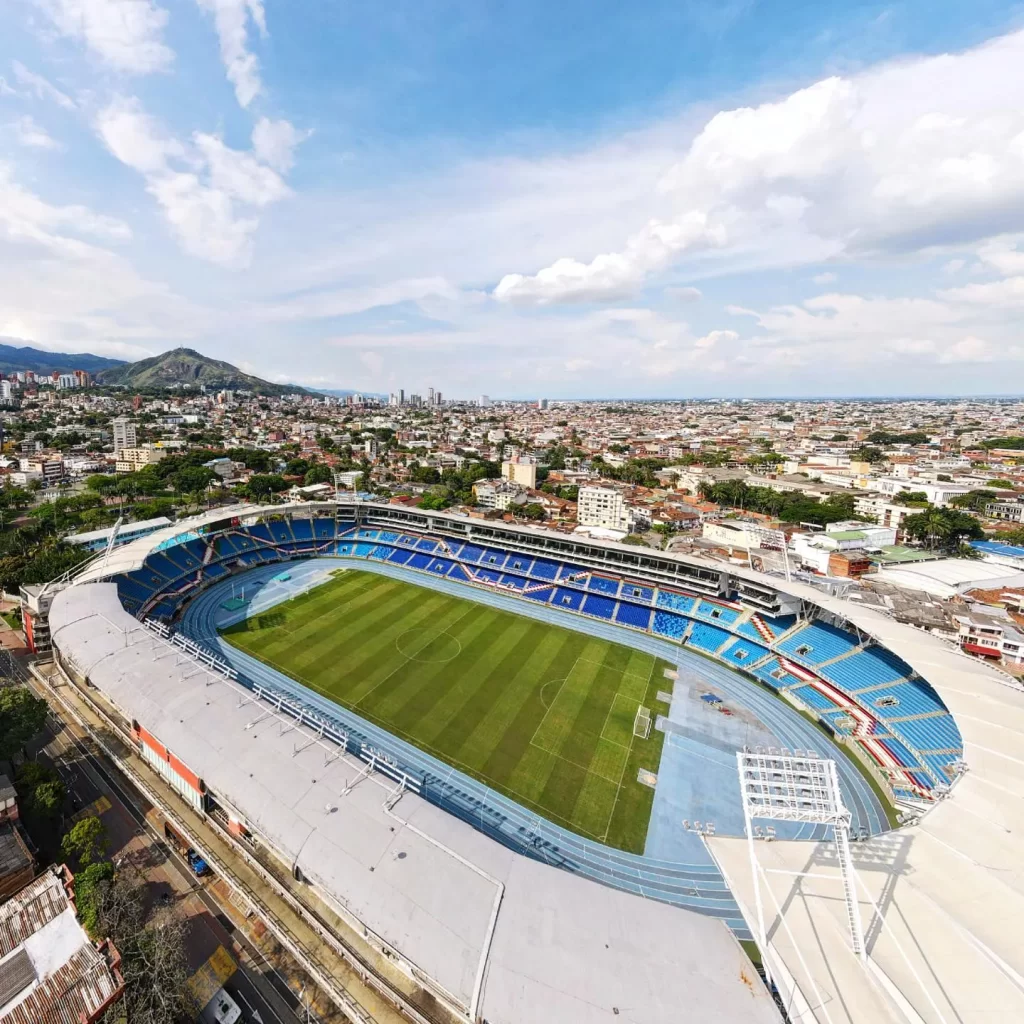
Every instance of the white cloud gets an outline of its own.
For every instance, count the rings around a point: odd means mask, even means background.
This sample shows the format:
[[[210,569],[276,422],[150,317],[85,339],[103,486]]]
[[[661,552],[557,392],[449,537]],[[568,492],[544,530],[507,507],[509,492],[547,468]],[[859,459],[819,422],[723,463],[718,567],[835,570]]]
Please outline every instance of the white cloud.
[[[702,297],[702,293],[697,287],[676,287],[667,287],[664,291],[664,295],[668,298],[678,302],[689,303],[699,301]]]
[[[16,60],[12,62],[15,79],[38,99],[50,101],[67,110],[74,110],[76,106],[75,102],[67,95],[42,76],[31,71],[20,62]]]
[[[72,242],[72,236],[83,235],[116,241],[125,241],[131,237],[130,228],[123,221],[97,213],[81,205],[56,206],[48,203],[15,181],[12,167],[0,162],[0,226],[10,240],[29,241],[50,249],[74,251],[79,243]]]
[[[11,127],[15,138],[19,145],[30,148],[46,149],[51,150],[61,148],[59,143],[51,137],[45,129],[36,123],[30,115],[24,115],[12,123]]]
[[[1024,93],[1024,32],[1017,32],[960,54],[930,57],[880,66],[849,78],[830,77],[773,102],[718,113],[694,136],[681,160],[665,170],[645,227],[631,236],[625,246],[585,261],[564,256],[534,274],[505,274],[493,292],[499,300],[535,304],[615,299],[635,291],[649,275],[671,265],[716,255],[719,262],[776,263],[783,251],[794,264],[839,255],[900,254],[965,243],[1024,227],[1024,111],[1016,99]]]
[[[279,172],[284,173],[290,170],[294,162],[294,148],[308,137],[308,133],[299,132],[287,119],[274,121],[262,116],[257,122],[252,131],[253,149],[257,157]]]
[[[837,279],[837,275],[833,272],[824,272],[813,276],[812,280],[814,284],[822,285],[835,282]]]
[[[942,268],[942,272],[949,276],[956,276],[966,265],[966,260],[959,258],[955,258],[946,262]]]
[[[84,42],[90,51],[115,70],[142,74],[164,70],[173,62],[174,54],[162,39],[168,19],[167,11],[152,0],[34,0],[35,4],[48,16],[57,30],[64,35]]]
[[[279,172],[261,160],[261,153],[235,150],[227,146],[219,136],[196,131],[188,145],[168,134],[158,122],[145,111],[137,98],[118,98],[98,114],[96,125],[99,135],[115,157],[144,176],[148,192],[158,201],[170,226],[187,253],[229,268],[245,267],[250,261],[254,235],[259,223],[253,211],[278,201],[290,193]],[[280,163],[290,161],[290,148],[280,141],[286,131],[276,128],[276,140],[269,153]]]
[[[947,348],[939,357],[939,362],[944,364],[957,363],[985,363],[994,361],[996,357],[996,350],[988,342],[973,336],[967,336]],[[1020,358],[1020,349],[1014,349],[1011,358]],[[1005,352],[1003,356],[1009,356],[1010,352]]]
[[[246,109],[262,90],[258,58],[248,50],[249,24],[251,20],[263,38],[267,35],[265,16],[262,0],[197,0],[200,7],[212,15],[219,41],[221,57],[228,79],[234,87],[238,103]]]

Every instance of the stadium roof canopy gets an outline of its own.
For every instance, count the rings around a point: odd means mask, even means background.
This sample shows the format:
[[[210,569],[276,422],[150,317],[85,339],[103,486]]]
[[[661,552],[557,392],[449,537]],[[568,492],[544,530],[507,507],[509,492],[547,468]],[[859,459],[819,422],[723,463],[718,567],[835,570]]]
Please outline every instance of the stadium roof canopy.
[[[780,987],[791,994],[789,1014],[794,1024],[988,1024],[1024,1021],[1024,757],[1024,689],[1010,678],[927,633],[853,602],[830,596],[811,586],[685,556],[681,561],[720,568],[831,612],[903,658],[934,687],[961,729],[966,770],[916,824],[854,845],[868,955],[863,963],[852,953],[838,873],[828,844],[782,841],[755,844],[765,902],[769,964]],[[502,912],[495,935],[484,1013],[492,1022],[551,1019],[606,1021],[612,1018],[577,1001],[585,991],[597,1006],[629,1006],[636,1021],[677,1019],[680,1005],[701,1019],[757,1021],[753,1006],[735,1019],[733,949],[685,912],[661,908],[576,878],[532,877],[547,868],[522,861],[438,810],[412,797],[417,824],[505,880],[512,913]],[[250,788],[256,816],[293,844],[315,829],[324,841],[324,876],[334,880],[355,829],[327,838],[334,821],[353,825],[372,809],[327,816],[273,800],[278,773],[287,780],[291,750],[245,762],[262,784],[245,779],[231,713],[233,696],[216,717],[203,707],[217,688],[183,678],[168,659],[154,664],[142,645],[126,646],[122,630],[138,626],[118,604],[114,587],[72,587],[56,597],[51,617],[55,646],[72,653],[99,687],[159,733],[213,783],[243,798]],[[456,935],[472,960],[473,910],[457,875],[436,877],[462,906],[458,920],[449,920],[443,901],[433,900],[427,918],[407,918],[405,937],[422,955]],[[357,877],[369,914],[385,930],[401,926],[415,892],[402,886],[402,871],[389,867],[387,874]],[[998,575],[1003,586],[1007,567],[950,558],[886,572],[884,578],[914,571],[955,593]],[[707,841],[754,931],[754,893],[745,840],[711,836]],[[610,968],[603,946],[608,941],[624,971]],[[463,991],[458,968],[440,972]],[[698,958],[705,982],[690,971],[690,957]],[[657,992],[657,1005],[629,1002]],[[419,928],[426,928],[427,942],[416,945]],[[624,940],[635,933],[643,949]],[[554,965],[572,963],[569,974]]]
[[[72,586],[57,594],[49,618],[56,648],[128,718],[140,722],[202,778],[208,789],[230,802],[255,831],[308,878],[464,1005],[470,1005],[478,978],[484,978],[480,1017],[494,1024],[521,1024],[528,1021],[571,1021],[575,1024],[676,1024],[683,1006],[696,1019],[735,1024],[775,1024],[778,1011],[734,937],[722,921],[610,888],[512,852],[448,813],[408,791],[391,811],[387,802],[395,783],[372,775],[349,788],[366,766],[350,757],[326,758],[313,732],[289,719],[286,727],[235,684],[180,657],[158,659],[163,643],[122,608],[113,583]]]

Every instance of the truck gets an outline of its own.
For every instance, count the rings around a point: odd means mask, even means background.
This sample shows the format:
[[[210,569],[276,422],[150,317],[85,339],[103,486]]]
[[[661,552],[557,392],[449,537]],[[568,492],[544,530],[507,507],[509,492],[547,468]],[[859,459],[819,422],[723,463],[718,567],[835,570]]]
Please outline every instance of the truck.
[[[202,877],[211,873],[211,869],[205,860],[169,822],[164,822],[164,838],[173,845],[186,861],[193,872],[197,877]]]
[[[236,1024],[241,1020],[242,1012],[238,1004],[223,986],[218,990],[210,1001],[204,1008],[199,1017],[200,1024]]]

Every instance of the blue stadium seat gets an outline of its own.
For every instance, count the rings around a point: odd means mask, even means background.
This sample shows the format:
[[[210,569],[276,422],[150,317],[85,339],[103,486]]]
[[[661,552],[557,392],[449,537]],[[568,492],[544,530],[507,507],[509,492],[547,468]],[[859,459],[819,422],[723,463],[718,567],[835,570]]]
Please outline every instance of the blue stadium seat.
[[[731,645],[724,655],[725,660],[741,666],[747,666],[754,663],[767,653],[766,648],[744,641],[740,641]]]
[[[610,579],[606,577],[595,575],[591,575],[586,583],[587,589],[591,591],[605,594],[613,597],[618,594],[620,581],[616,579]]]
[[[452,564],[451,569],[448,574],[448,578],[460,581],[461,582],[470,582],[470,578],[464,567],[460,564],[456,562]]]
[[[436,540],[428,538],[422,538],[417,541],[416,546],[418,550],[430,552],[435,551],[438,545]]]
[[[688,645],[713,653],[729,638],[730,634],[724,630],[696,621],[687,640]]]
[[[515,553],[511,553],[506,560],[504,567],[507,570],[528,575],[532,561],[529,557]]]
[[[528,582],[525,578],[507,573],[503,573],[500,577],[500,582],[503,586],[515,588],[521,592]]]
[[[579,610],[586,595],[582,592],[558,587],[556,589],[555,596],[552,601],[552,605],[559,608],[575,611]]]
[[[751,674],[774,689],[779,689],[800,683],[799,679],[785,670],[778,658],[773,658],[762,666],[751,670]]]
[[[499,569],[503,566],[507,557],[506,552],[491,548],[488,548],[483,551],[479,561],[479,565],[494,569]]]
[[[264,541],[269,543],[272,538],[268,524],[264,523],[258,523],[248,528],[249,535],[255,539]]]
[[[821,669],[821,674],[835,683],[843,689],[850,692],[907,677],[912,671],[909,665],[878,647],[873,647],[849,655],[836,662]]]
[[[314,525],[314,532],[315,536],[318,541],[325,541],[334,538],[335,534],[335,524],[333,520],[325,519],[317,519]]]
[[[656,610],[652,630],[656,634],[664,636],[674,640],[681,640],[690,620],[667,611]]]
[[[777,645],[776,649],[788,655],[810,664],[817,665],[850,651],[860,643],[855,635],[838,627],[822,623],[812,623],[804,627]]]
[[[805,685],[791,690],[795,697],[809,707],[822,711],[835,710],[838,706],[833,700],[810,685]]]
[[[689,613],[693,610],[696,600],[695,598],[668,590],[661,589],[658,593],[657,598],[657,606],[661,608],[666,608],[685,613]]]
[[[739,610],[730,608],[718,603],[705,600],[700,600],[691,614],[708,621],[720,622],[724,624],[731,624],[737,620],[741,614]]]
[[[395,564],[407,564],[413,556],[412,552],[400,549],[394,549],[387,559]]]
[[[524,594],[525,598],[542,603],[547,603],[551,597],[554,591],[554,587],[544,587]]]
[[[531,575],[541,579],[548,579],[552,580],[556,579],[560,566],[556,563],[540,559],[535,559],[532,566]]]
[[[604,596],[592,594],[587,594],[582,607],[582,611],[587,614],[606,619],[612,619],[616,602],[612,599]]]
[[[430,572],[440,575],[447,575],[453,564],[452,560],[441,558],[432,558],[427,567]]]
[[[484,555],[484,549],[470,544],[465,544],[462,548],[459,556],[461,560],[476,563]]]
[[[646,631],[649,627],[652,613],[650,608],[637,605],[622,601],[616,610],[615,617],[616,621],[625,625]]]
[[[313,539],[313,533],[311,520],[305,519],[293,519],[291,526],[293,534],[298,542],[306,544],[311,543]]]
[[[653,588],[645,586],[629,581],[623,581],[620,590],[620,597],[628,600],[634,603],[649,605],[652,601],[654,596],[654,592]]]
[[[407,564],[411,567],[423,570],[427,569],[432,559],[430,556],[419,552],[415,552]]]

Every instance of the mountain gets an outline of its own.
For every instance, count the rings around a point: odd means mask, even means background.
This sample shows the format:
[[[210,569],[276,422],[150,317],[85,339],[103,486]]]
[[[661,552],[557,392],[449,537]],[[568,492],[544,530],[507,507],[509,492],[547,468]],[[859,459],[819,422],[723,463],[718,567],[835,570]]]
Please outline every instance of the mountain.
[[[130,388],[153,387],[172,387],[185,384],[204,385],[210,389],[226,388],[248,390],[261,394],[275,396],[286,394],[306,393],[306,389],[293,385],[275,384],[246,373],[224,361],[212,359],[190,348],[177,348],[157,356],[107,369],[97,375],[97,381],[107,385],[122,385]]]
[[[71,372],[77,369],[93,374],[124,365],[124,361],[85,353],[63,353],[46,351],[27,346],[16,346],[0,343],[0,373],[7,374],[20,370],[46,374],[54,372]]]

